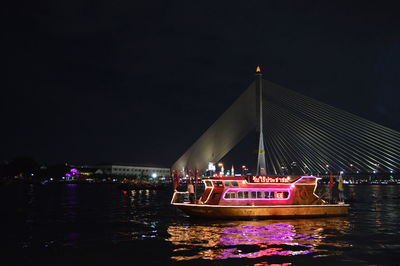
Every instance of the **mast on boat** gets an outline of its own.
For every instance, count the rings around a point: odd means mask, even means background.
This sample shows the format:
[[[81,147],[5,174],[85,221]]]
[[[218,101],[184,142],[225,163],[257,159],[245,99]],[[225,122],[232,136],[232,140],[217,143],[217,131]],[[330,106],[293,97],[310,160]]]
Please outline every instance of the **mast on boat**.
[[[262,75],[261,70],[259,66],[257,66],[255,76],[256,74],[256,89],[259,93],[259,128],[260,132],[259,141],[258,156],[257,167],[257,171],[256,175],[266,175],[266,167],[265,152],[263,136],[263,109],[262,100],[263,96],[262,83]]]

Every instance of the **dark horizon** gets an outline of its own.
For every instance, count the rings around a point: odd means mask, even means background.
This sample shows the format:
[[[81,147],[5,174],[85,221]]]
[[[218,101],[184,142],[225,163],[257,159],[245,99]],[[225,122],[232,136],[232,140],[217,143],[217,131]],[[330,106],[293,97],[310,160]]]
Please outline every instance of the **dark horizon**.
[[[265,79],[393,129],[400,131],[400,108],[398,103],[400,78],[396,65],[400,58],[398,28],[397,1],[367,2],[362,1],[318,3],[314,1],[252,2],[236,5],[219,2],[209,6],[205,3],[192,3],[128,1],[96,3],[92,6],[82,1],[62,1],[55,3],[7,3],[5,19],[7,26],[5,47],[3,51],[7,69],[6,78],[2,84],[4,99],[0,108],[3,119],[0,160],[9,160],[18,156],[29,156],[42,163],[68,162],[78,164],[114,161],[155,164],[169,167],[223,112],[245,89],[254,79],[255,66],[260,65]]]

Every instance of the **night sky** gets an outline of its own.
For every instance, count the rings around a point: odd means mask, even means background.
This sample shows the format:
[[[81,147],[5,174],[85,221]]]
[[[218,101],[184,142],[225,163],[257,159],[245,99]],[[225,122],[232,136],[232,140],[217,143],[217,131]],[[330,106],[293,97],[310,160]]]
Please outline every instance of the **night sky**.
[[[141,1],[93,1],[59,0],[55,1],[10,1],[3,9],[3,37],[2,60],[5,67],[1,81],[2,94],[0,108],[2,118],[0,160],[9,160],[18,156],[30,156],[43,163],[67,162],[76,164],[110,162],[148,163],[169,167],[220,115],[247,87],[254,79],[255,66],[261,65],[265,79],[389,127],[400,131],[400,77],[399,73],[400,51],[400,18],[396,1]]]

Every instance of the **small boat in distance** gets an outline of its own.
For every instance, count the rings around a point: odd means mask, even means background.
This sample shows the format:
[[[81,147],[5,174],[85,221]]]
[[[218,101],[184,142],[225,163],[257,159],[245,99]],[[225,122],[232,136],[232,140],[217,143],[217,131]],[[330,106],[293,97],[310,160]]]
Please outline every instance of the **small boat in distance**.
[[[229,176],[224,177],[215,177],[203,180],[205,187],[204,191],[200,199],[196,203],[184,202],[179,201],[180,195],[188,193],[175,191],[172,198],[171,203],[190,216],[227,219],[232,218],[245,218],[310,217],[337,216],[342,216],[348,213],[349,205],[342,202],[337,204],[328,204],[317,195],[315,193],[317,186],[318,177],[312,176],[300,176],[296,177],[288,176]]]

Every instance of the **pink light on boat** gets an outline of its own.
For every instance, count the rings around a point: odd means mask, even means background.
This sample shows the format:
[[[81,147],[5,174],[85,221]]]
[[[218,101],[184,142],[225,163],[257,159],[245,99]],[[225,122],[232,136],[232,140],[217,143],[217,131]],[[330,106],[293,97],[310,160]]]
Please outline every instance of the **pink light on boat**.
[[[252,183],[290,183],[292,182],[290,178],[291,177],[279,177],[261,176],[253,176],[248,180]]]

